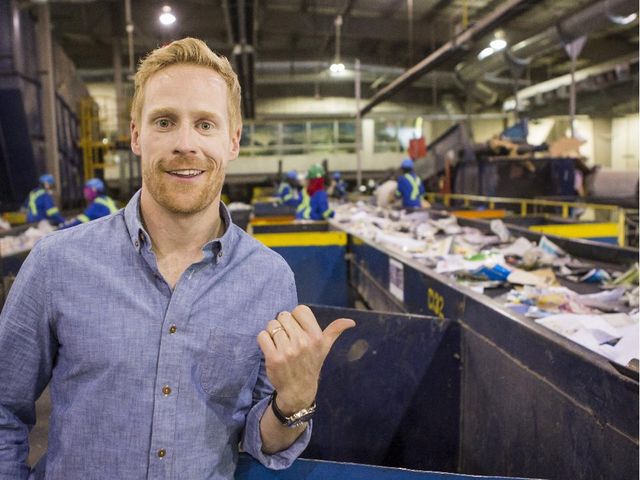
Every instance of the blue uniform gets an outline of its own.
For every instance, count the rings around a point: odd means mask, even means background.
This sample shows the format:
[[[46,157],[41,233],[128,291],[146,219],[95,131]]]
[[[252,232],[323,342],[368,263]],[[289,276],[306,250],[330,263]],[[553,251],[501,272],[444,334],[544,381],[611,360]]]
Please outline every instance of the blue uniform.
[[[107,195],[101,194],[91,203],[83,213],[66,223],[61,227],[62,229],[67,228],[94,220],[101,217],[106,216],[119,210],[118,209],[114,201],[109,197]]]
[[[341,179],[336,181],[335,186],[334,184],[333,196],[337,198],[342,199],[346,197],[346,183],[342,180]]]
[[[421,181],[414,172],[410,172],[398,177],[398,184],[396,192],[396,197],[402,197],[402,206],[406,208],[417,208],[421,207],[421,196],[425,193],[425,189]]]
[[[310,197],[305,193],[302,201],[296,213],[296,218],[300,219],[317,220],[325,220],[334,216],[335,212],[329,207],[327,191],[323,190],[318,190]]]
[[[284,182],[280,184],[277,194],[283,204],[285,205],[297,207],[301,200],[298,190],[293,188],[288,183]]]
[[[59,224],[65,221],[55,204],[52,196],[43,187],[38,187],[30,192],[27,202],[27,222],[30,223],[41,221],[46,219],[55,224]]]

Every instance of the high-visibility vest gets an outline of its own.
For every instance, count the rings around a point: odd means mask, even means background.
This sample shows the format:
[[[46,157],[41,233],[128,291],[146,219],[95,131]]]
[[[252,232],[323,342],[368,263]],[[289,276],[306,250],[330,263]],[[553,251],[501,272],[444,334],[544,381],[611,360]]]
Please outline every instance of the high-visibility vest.
[[[38,213],[36,203],[38,198],[45,194],[45,190],[42,188],[38,188],[40,189],[33,190],[29,195],[29,210],[32,216],[37,216]]]
[[[279,197],[281,197],[282,202],[284,203],[292,199],[293,197],[293,190],[290,186],[290,185],[284,182],[280,184],[280,185],[277,193]]]
[[[420,187],[421,183],[420,179],[416,176],[410,173],[407,173],[403,176],[409,181],[412,186],[411,196],[411,200],[415,200],[419,198],[420,194]]]
[[[311,198],[308,194],[306,188],[302,188],[302,199],[296,210],[296,216],[300,218],[306,219],[310,219],[310,212],[311,208],[310,203]]]
[[[114,201],[109,197],[105,195],[106,196],[98,197],[95,200],[96,204],[97,203],[104,206],[108,209],[110,214],[115,213],[118,209]]]
[[[109,197],[107,195],[98,197],[94,200],[94,204],[101,205],[108,209],[108,214],[115,213],[118,209],[114,201]],[[86,223],[92,220],[86,213],[82,213],[77,216],[76,219],[82,223]],[[92,210],[90,209],[86,210],[85,212]],[[95,215],[95,212],[92,213]]]

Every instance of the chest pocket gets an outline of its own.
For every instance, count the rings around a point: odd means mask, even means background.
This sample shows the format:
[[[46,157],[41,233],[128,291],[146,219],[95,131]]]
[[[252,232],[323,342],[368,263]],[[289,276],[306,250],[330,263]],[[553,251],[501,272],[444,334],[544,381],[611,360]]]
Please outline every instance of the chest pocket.
[[[207,344],[207,350],[201,366],[201,384],[204,391],[210,396],[218,398],[238,398],[243,390],[248,387],[252,387],[255,383],[261,359],[261,351],[258,346],[256,337],[252,335],[235,333],[217,329],[211,331]]]

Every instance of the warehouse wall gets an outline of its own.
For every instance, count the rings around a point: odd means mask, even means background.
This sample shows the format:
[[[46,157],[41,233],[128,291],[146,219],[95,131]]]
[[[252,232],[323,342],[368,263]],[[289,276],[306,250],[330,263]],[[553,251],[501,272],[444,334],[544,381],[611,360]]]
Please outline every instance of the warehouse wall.
[[[638,131],[640,124],[638,114],[615,119],[580,117],[576,119],[577,133],[587,141],[580,150],[589,163],[616,170],[638,170]],[[300,97],[296,98],[262,100],[258,102],[258,109],[262,117],[273,117],[300,116],[303,111],[311,117],[333,111],[338,115],[354,114],[356,100],[341,98],[322,98],[318,100]],[[229,174],[244,174],[275,171],[279,159],[283,159],[284,167],[303,169],[315,162],[331,157],[332,169],[354,170],[356,163],[355,154],[333,154],[321,153],[316,155],[297,155],[261,157],[244,157],[230,165]],[[94,83],[88,85],[89,91],[100,107],[101,126],[106,135],[115,135],[117,131],[116,98],[113,83]],[[364,169],[384,169],[396,166],[402,153],[373,153],[374,125],[372,118],[365,118],[362,125]],[[471,120],[474,142],[484,142],[505,128],[505,120],[500,118]],[[425,113],[422,105],[409,105],[392,102],[385,102],[375,108],[376,115],[388,113],[394,117],[400,113],[407,118]],[[456,123],[452,119],[424,119],[423,132],[427,145]],[[541,120],[552,120],[554,125],[547,141],[551,141],[567,133],[569,126],[568,117],[564,116]]]
[[[612,118],[593,118],[594,140],[594,163],[605,168],[611,168],[612,141],[611,131],[612,123]]]
[[[637,173],[639,168],[639,160],[638,156],[639,142],[638,137],[640,130],[640,118],[637,114],[613,119],[611,130],[611,168],[614,170],[624,170],[633,171]]]
[[[91,83],[86,85],[90,94],[99,107],[99,112],[101,128],[105,135],[109,136],[116,135],[118,131],[116,95],[115,87],[113,83]]]
[[[307,115],[311,116],[318,115],[326,116],[329,112],[337,116],[342,115],[355,115],[356,109],[356,103],[354,98],[324,97],[317,99],[306,97],[290,97],[282,99],[258,99],[257,104],[257,112],[260,117],[270,117],[296,116]],[[424,113],[426,109],[423,105],[399,103],[393,102],[384,102],[375,107],[375,114],[390,112],[396,113],[400,112],[410,114],[415,112],[416,115]],[[360,106],[364,107],[366,100],[362,100]]]

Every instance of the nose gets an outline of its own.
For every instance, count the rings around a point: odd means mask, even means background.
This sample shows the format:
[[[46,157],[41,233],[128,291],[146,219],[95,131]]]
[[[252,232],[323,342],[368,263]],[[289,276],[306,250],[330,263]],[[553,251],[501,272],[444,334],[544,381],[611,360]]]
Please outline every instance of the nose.
[[[183,123],[176,131],[176,135],[174,148],[173,153],[183,155],[196,153],[196,145],[195,132],[189,124]]]

